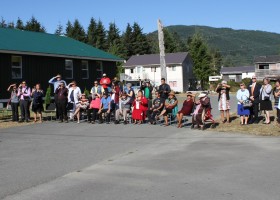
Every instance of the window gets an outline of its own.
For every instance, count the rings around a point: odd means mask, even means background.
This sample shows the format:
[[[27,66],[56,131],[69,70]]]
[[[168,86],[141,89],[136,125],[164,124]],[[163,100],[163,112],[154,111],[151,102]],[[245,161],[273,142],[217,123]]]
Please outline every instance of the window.
[[[269,65],[267,64],[260,64],[259,67],[259,69],[269,69]]]
[[[156,67],[151,67],[151,72],[156,72]]]
[[[68,79],[73,79],[73,61],[71,60],[65,60],[65,78]]]
[[[134,69],[130,69],[130,73],[133,74],[134,73]]]
[[[136,66],[137,73],[141,73],[141,67],[139,65],[137,68]]]
[[[169,81],[170,88],[171,87],[177,87],[177,81]]]
[[[100,79],[102,78],[103,72],[103,66],[102,61],[96,61],[96,67],[97,79],[101,80]]]
[[[169,67],[169,71],[176,71],[176,66],[169,66],[168,69]]]
[[[22,57],[20,56],[12,56],[11,60],[12,64],[11,68],[12,74],[12,79],[22,79]]]
[[[86,61],[82,60],[82,79],[88,79],[89,77],[89,76],[88,61]]]

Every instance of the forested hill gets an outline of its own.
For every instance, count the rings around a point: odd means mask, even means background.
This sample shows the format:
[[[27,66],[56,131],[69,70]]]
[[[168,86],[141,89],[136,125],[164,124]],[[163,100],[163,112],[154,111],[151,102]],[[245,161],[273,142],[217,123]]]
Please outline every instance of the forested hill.
[[[164,27],[171,32],[175,32],[179,35],[182,40],[186,41],[190,37],[196,32],[201,33],[211,48],[219,49],[223,57],[223,62],[224,66],[231,66],[252,65],[255,56],[266,55],[276,55],[280,54],[280,34],[273,33],[261,31],[245,30],[235,30],[228,28],[216,28],[204,26],[191,26],[177,25],[173,26]],[[150,34],[157,34],[155,32]]]

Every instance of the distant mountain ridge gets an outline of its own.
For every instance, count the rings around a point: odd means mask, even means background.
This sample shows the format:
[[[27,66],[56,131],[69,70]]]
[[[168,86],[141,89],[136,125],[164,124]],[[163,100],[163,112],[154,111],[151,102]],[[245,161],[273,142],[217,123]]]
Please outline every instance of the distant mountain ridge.
[[[180,37],[181,39],[185,41],[195,33],[197,32],[201,33],[211,48],[219,49],[223,57],[223,62],[224,66],[235,66],[254,65],[253,61],[255,56],[269,55],[280,55],[280,34],[262,31],[248,30],[236,30],[229,28],[216,28],[205,26],[197,26],[176,25],[164,27],[172,32],[176,32]],[[155,34],[156,32],[150,33]]]

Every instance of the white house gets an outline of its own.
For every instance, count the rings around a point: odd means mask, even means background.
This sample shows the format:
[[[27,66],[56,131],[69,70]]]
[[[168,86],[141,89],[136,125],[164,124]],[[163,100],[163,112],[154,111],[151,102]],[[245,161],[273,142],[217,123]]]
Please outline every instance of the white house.
[[[251,78],[255,73],[255,66],[242,66],[240,67],[225,67],[221,68],[220,72],[222,76],[222,79],[228,81],[232,80],[230,81],[240,82],[245,78]]]
[[[193,73],[193,63],[190,56],[186,51],[181,53],[168,53],[165,55],[167,76],[167,82],[170,86],[172,90],[180,92],[187,91],[191,87],[193,87],[195,83],[195,79]],[[159,86],[161,82],[160,58],[160,54],[151,54],[147,55],[137,55],[130,57],[128,61],[123,66],[125,70],[125,75],[123,76],[125,80],[149,80],[155,83],[156,86]]]

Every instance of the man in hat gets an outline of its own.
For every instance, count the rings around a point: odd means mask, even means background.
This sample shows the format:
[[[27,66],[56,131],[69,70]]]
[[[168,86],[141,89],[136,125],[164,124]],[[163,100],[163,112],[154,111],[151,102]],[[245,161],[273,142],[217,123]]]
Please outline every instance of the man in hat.
[[[59,88],[60,84],[60,83],[64,83],[64,87],[65,86],[67,85],[65,81],[61,79],[63,78],[60,76],[62,75],[58,74],[57,75],[49,80],[49,84],[52,84],[54,87],[54,97],[56,108],[56,117],[57,121],[59,118],[59,114],[58,109],[59,111],[58,104],[58,97],[56,93],[57,88]]]
[[[165,110],[163,110],[159,116],[157,117],[159,117],[163,115],[164,117],[165,122],[165,126],[166,126],[170,125],[168,123],[168,114],[171,114],[173,117],[176,116],[176,115],[178,111],[178,101],[175,95],[175,92],[173,91],[172,90],[169,94],[168,98],[165,101]]]
[[[121,115],[122,115],[124,120],[124,124],[127,124],[127,115],[130,111],[131,107],[131,101],[130,97],[128,97],[126,92],[123,92],[120,99],[119,104],[119,109],[116,110],[115,117],[115,124],[119,124],[119,120]]]
[[[109,77],[107,77],[107,76],[104,72],[103,76],[100,81],[100,84],[104,89],[108,94],[108,88],[111,83],[111,81]]]

